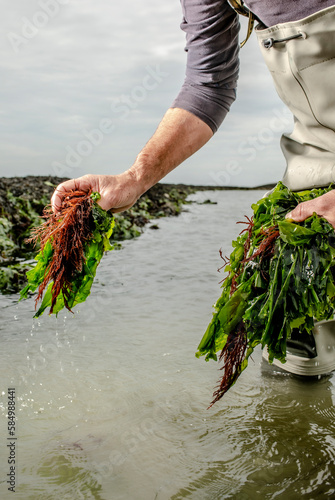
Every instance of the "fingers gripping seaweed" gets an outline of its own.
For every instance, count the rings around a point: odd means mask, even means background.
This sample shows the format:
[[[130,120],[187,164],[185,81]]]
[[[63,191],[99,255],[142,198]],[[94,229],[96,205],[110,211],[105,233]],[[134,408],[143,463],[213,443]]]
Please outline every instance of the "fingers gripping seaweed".
[[[90,292],[95,275],[97,267],[105,251],[113,249],[109,242],[114,226],[114,219],[112,214],[101,209],[96,202],[101,196],[97,193],[88,193],[80,191],[71,191],[65,199],[59,212],[54,213],[50,207],[46,207],[43,216],[45,220],[43,224],[34,229],[31,241],[35,243],[40,240],[41,249],[36,257],[37,263],[33,269],[27,272],[28,284],[21,292],[21,298],[27,298],[29,292],[36,292],[35,308],[40,300],[43,300],[34,317],[40,316],[50,306],[49,314],[57,313],[64,307],[72,312],[72,308],[79,303],[85,301]]]
[[[286,356],[286,343],[293,331],[311,333],[314,326],[314,322],[333,318],[335,303],[335,258],[334,229],[327,221],[315,214],[302,223],[285,220],[285,215],[301,202],[318,197],[331,189],[317,189],[296,193],[292,192],[280,182],[270,194],[252,206],[254,213],[252,218],[247,218],[246,227],[232,244],[233,250],[229,260],[225,258],[224,270],[229,273],[222,284],[222,294],[215,305],[213,317],[198,347],[197,358],[205,354],[207,360],[212,359],[217,360],[217,354],[220,350],[219,360],[223,362],[223,376],[213,395],[212,405],[221,398],[236,381],[248,363],[248,359],[258,344],[268,349],[270,363],[276,358],[284,363]]]

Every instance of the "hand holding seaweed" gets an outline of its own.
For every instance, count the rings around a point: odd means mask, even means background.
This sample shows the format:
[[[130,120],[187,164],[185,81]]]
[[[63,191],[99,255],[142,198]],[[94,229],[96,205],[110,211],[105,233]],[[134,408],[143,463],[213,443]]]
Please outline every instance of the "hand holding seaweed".
[[[43,298],[42,302],[34,317],[40,316],[46,308],[50,307],[49,314],[57,313],[65,307],[72,312],[72,308],[79,303],[85,301],[90,292],[97,268],[104,252],[113,248],[109,242],[114,226],[114,220],[112,214],[103,210],[96,202],[100,196],[97,192],[92,194],[81,191],[71,191],[63,201],[62,208],[55,214],[50,207],[46,207],[43,216],[45,220],[42,225],[34,229],[31,241],[35,243],[40,240],[41,249],[36,257],[37,265],[27,273],[28,284],[21,292],[21,298],[27,298],[29,292],[34,292],[38,288],[35,306]]]
[[[270,363],[275,358],[284,363],[286,355],[286,343],[293,330],[311,333],[314,326],[314,322],[333,318],[335,303],[335,240],[334,229],[329,222],[315,214],[299,224],[285,219],[285,215],[294,209],[298,203],[316,198],[329,191],[331,188],[293,193],[280,182],[270,194],[253,205],[254,214],[233,244],[234,249],[229,260],[225,259],[225,271],[229,273],[222,285],[222,294],[216,304],[213,318],[198,347],[197,358],[206,354],[206,361],[211,359],[217,360],[217,352],[221,350],[219,359],[223,361],[223,377],[216,391],[211,406],[222,397],[235,382],[248,363],[248,358],[258,344],[268,349]]]

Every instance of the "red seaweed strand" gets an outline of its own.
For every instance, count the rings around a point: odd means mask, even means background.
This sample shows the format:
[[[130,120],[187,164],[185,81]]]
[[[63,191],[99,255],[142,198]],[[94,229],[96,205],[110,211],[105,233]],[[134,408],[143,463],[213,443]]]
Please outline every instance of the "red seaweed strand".
[[[229,264],[230,260],[228,256],[223,256],[222,249],[220,249],[219,252],[220,257],[224,262],[222,266],[217,269],[218,273],[219,272],[225,267]]]
[[[71,282],[76,272],[81,272],[85,258],[84,257],[84,247],[86,243],[92,235],[91,212],[93,201],[89,193],[77,190],[69,193],[64,200],[60,211],[56,213],[53,212],[50,206],[46,207],[43,214],[45,222],[33,231],[33,237],[29,240],[35,243],[40,239],[41,252],[43,252],[48,241],[50,241],[53,249],[53,253],[51,261],[45,273],[43,281],[39,286],[37,296],[35,302],[35,307],[41,299],[44,291],[50,282],[53,282],[52,289],[52,299],[50,313],[51,314],[55,306],[58,295],[62,292],[65,307],[72,312],[68,302],[71,294]]]
[[[244,264],[250,261],[255,259],[256,257],[260,256],[260,262],[264,259],[272,256],[274,252],[276,239],[279,237],[279,233],[278,226],[272,226],[264,230],[262,230],[262,234],[264,238],[261,242],[258,248],[249,258],[245,258],[242,262]]]
[[[251,240],[253,227],[254,227],[253,217],[249,218],[246,214],[245,216],[247,220],[248,221],[238,221],[237,224],[247,224],[247,227],[244,229],[239,233],[240,235],[247,231],[248,234],[246,240],[244,244],[244,254],[243,259],[239,268],[238,272],[235,273],[232,279],[230,294],[231,295],[234,293],[238,286],[237,279],[243,271],[244,269],[245,260],[247,256],[250,249]]]
[[[223,371],[223,376],[217,388],[213,394],[213,400],[208,408],[211,408],[217,401],[223,397],[223,396],[234,383],[241,373],[241,365],[245,357],[247,346],[247,336],[243,321],[238,326],[235,332],[231,332],[228,336],[227,341],[220,354],[219,360],[223,362],[223,366],[219,369]]]

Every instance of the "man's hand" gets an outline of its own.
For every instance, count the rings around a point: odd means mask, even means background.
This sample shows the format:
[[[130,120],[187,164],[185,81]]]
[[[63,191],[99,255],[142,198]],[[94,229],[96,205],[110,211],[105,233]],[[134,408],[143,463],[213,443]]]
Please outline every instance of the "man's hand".
[[[52,209],[57,212],[61,207],[64,196],[71,190],[77,190],[99,192],[101,197],[98,203],[105,210],[112,210],[112,212],[120,212],[131,207],[143,193],[140,189],[133,172],[127,171],[119,175],[87,175],[74,179],[69,180],[64,182],[57,187],[51,199]]]
[[[54,212],[60,209],[63,199],[70,189],[80,189],[88,192],[92,190],[100,193],[101,198],[98,202],[103,209],[115,212],[120,212],[129,208],[136,202],[138,198],[201,147],[212,137],[213,133],[209,126],[190,112],[177,108],[172,108],[167,111],[155,133],[139,154],[130,169],[119,175],[86,175],[82,177],[64,182],[57,187],[51,201]]]
[[[313,215],[314,212],[323,217],[335,228],[335,190],[333,190],[315,199],[300,203],[295,209],[286,215],[286,219],[292,219],[297,222],[303,221],[309,217]]]

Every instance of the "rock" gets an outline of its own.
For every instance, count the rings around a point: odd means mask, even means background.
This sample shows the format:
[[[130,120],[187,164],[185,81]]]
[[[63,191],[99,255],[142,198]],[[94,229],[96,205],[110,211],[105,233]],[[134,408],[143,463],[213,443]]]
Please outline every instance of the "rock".
[[[25,177],[0,178],[0,290],[4,293],[16,293],[24,286],[26,272],[32,264],[26,261],[32,259],[37,252],[27,240],[33,227],[39,224],[44,207],[49,203],[52,194],[57,185],[68,179],[49,176],[29,176]],[[139,236],[144,226],[154,218],[169,216],[175,216],[180,213],[188,195],[200,190],[250,189],[248,188],[238,188],[210,186],[193,186],[158,183],[149,190],[126,212],[115,214],[115,227],[112,238],[115,242]],[[274,186],[262,186],[261,189],[269,189]],[[155,223],[151,228],[159,229]],[[209,199],[203,203],[212,203]]]

